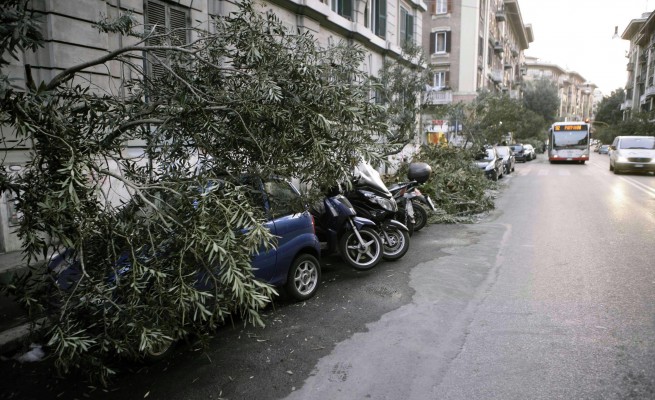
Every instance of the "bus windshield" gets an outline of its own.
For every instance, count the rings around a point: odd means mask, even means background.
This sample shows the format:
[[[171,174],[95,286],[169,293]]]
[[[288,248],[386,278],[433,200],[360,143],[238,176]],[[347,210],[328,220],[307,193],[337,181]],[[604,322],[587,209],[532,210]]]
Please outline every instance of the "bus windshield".
[[[571,148],[586,147],[588,144],[588,131],[560,131],[558,132],[554,132],[553,137],[553,148],[560,149],[567,148]]]

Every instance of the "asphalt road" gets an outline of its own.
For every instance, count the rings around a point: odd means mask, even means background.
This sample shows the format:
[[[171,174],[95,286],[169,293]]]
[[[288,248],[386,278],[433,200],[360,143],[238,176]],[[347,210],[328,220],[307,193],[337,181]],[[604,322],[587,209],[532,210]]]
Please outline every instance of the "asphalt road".
[[[614,175],[607,170],[607,156],[595,154],[587,165],[550,165],[542,158],[517,165],[515,173],[500,180],[496,210],[474,225],[431,225],[413,236],[410,252],[398,262],[385,263],[365,274],[353,271],[335,259],[324,259],[323,284],[316,298],[303,303],[290,303],[282,298],[265,313],[266,329],[244,327],[240,321],[219,330],[205,353],[193,344],[181,346],[171,361],[122,373],[107,393],[74,380],[49,377],[45,363],[18,365],[11,361],[0,361],[0,398],[196,399],[653,399],[655,393],[655,176]]]

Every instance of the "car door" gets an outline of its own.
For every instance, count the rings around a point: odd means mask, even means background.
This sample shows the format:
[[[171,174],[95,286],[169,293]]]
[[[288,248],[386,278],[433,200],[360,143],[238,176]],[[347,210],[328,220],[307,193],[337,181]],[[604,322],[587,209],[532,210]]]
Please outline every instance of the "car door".
[[[265,206],[269,220],[267,225],[272,233],[277,236],[276,248],[258,256],[262,257],[261,266],[258,259],[257,265],[260,270],[261,278],[274,285],[279,285],[286,282],[288,270],[296,255],[303,239],[301,238],[303,234],[313,233],[311,215],[305,210],[300,194],[292,184],[282,179],[271,179],[263,182],[263,191],[265,195]]]

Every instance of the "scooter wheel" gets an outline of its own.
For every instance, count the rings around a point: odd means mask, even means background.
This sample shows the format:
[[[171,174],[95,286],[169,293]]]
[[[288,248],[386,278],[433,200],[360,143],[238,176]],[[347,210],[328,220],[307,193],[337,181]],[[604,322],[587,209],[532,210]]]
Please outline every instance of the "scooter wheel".
[[[382,230],[379,232],[383,242],[383,258],[386,260],[397,260],[403,257],[408,251],[410,243],[410,237],[409,232],[395,227]]]
[[[344,261],[356,270],[368,270],[374,267],[381,261],[383,254],[383,246],[381,238],[373,228],[369,227],[364,227],[358,231],[362,239],[361,244],[354,230],[350,230],[344,233],[340,240],[339,247],[341,256]]]
[[[421,204],[417,202],[413,202],[414,216],[415,222],[413,228],[414,232],[421,230],[427,223],[428,218],[428,214],[425,208]]]

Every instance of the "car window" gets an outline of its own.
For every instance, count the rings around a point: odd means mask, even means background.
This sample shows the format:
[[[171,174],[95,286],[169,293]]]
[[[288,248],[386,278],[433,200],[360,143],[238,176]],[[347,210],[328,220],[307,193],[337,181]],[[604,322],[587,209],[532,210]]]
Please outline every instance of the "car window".
[[[264,189],[268,198],[269,204],[269,211],[272,217],[275,218],[304,211],[304,206],[302,203],[301,197],[297,190],[288,182],[283,180],[271,180],[264,183]]]

